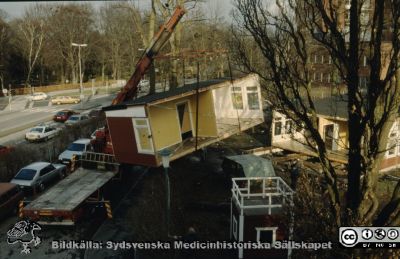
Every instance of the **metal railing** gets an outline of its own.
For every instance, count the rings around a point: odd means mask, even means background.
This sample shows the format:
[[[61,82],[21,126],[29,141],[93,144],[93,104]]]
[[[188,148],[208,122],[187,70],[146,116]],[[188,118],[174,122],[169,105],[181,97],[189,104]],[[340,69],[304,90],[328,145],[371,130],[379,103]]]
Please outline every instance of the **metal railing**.
[[[233,178],[232,195],[234,201],[240,209],[268,209],[269,214],[271,214],[273,208],[281,208],[284,204],[292,205],[292,198],[294,191],[279,177],[245,177],[243,178]]]

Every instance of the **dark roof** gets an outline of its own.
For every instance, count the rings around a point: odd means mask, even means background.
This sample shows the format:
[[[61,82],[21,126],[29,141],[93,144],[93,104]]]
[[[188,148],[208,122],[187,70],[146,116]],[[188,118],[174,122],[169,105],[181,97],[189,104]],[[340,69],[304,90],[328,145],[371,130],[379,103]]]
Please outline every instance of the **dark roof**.
[[[339,117],[347,120],[348,116],[347,97],[348,96],[345,95],[341,96],[332,96],[324,98],[316,99],[314,100],[314,104],[316,108],[317,114],[333,117]]]
[[[153,102],[159,100],[171,97],[178,95],[198,89],[197,88],[197,83],[191,83],[193,84],[188,84],[184,86],[169,90],[169,91],[164,92],[156,93],[152,95],[148,95],[126,102],[125,103],[125,104],[130,105],[145,104]],[[229,78],[223,78],[219,79],[215,79],[199,82],[199,89],[200,89],[204,88],[230,80]]]
[[[121,104],[112,106],[105,107],[102,109],[108,111],[113,110],[123,109],[127,106],[148,104],[158,100],[164,99],[182,94],[192,91],[197,90],[197,83],[187,84],[184,86],[169,90],[169,91],[157,93],[150,95],[143,96],[133,100],[127,101]],[[229,78],[220,78],[218,79],[213,79],[199,82],[199,89],[207,88],[207,87],[228,81],[231,79]]]

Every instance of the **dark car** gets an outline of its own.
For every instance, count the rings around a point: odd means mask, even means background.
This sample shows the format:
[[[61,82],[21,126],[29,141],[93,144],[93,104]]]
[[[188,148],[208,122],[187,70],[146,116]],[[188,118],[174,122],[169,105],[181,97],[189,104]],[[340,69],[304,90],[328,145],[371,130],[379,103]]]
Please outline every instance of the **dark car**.
[[[99,118],[104,116],[104,111],[100,110],[91,110],[88,115],[90,119],[91,118]]]
[[[17,211],[19,202],[23,199],[23,193],[17,185],[12,183],[0,183],[0,219],[2,219],[6,216],[12,213]]]
[[[57,122],[64,122],[68,120],[70,116],[75,115],[73,114],[77,114],[73,111],[69,110],[63,110],[58,112],[54,115],[53,120]]]

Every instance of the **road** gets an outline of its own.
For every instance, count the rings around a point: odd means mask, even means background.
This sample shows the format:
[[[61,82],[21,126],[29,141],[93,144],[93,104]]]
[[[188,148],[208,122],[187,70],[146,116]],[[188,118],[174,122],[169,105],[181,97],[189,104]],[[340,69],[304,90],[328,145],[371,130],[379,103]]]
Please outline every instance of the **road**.
[[[80,112],[84,112],[98,107],[110,105],[110,104],[115,95],[100,95],[83,102],[82,104],[62,105],[50,105],[50,101],[38,101],[31,104],[29,109],[21,109],[9,112],[7,109],[0,112],[0,119],[1,123],[0,134],[0,144],[5,145],[14,145],[26,142],[23,138],[27,129],[43,122],[51,121],[54,114],[58,111],[65,109],[71,109]],[[19,104],[20,108],[23,105]]]

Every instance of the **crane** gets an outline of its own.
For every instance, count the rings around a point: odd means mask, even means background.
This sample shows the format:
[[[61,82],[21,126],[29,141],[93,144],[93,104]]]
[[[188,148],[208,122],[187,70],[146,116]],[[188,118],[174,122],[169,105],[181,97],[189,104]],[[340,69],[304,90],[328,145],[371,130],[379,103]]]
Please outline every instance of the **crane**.
[[[136,96],[138,89],[138,84],[146,72],[149,68],[155,57],[170,37],[180,20],[187,11],[181,6],[177,6],[174,11],[174,12],[168,21],[162,25],[158,32],[153,37],[149,45],[137,63],[134,72],[123,88],[112,101],[112,105],[117,105],[132,99]],[[100,152],[109,154],[113,154],[113,149],[111,139],[107,127],[104,127],[104,129],[96,131],[96,138],[92,143],[96,152]]]
[[[146,72],[150,66],[155,57],[166,42],[170,37],[174,30],[176,26],[186,11],[181,6],[177,6],[172,16],[166,23],[162,25],[159,31],[155,35],[144,53],[136,65],[135,71],[122,90],[113,101],[111,105],[116,105],[125,101],[132,99],[136,95],[137,91],[137,87],[141,79]]]

